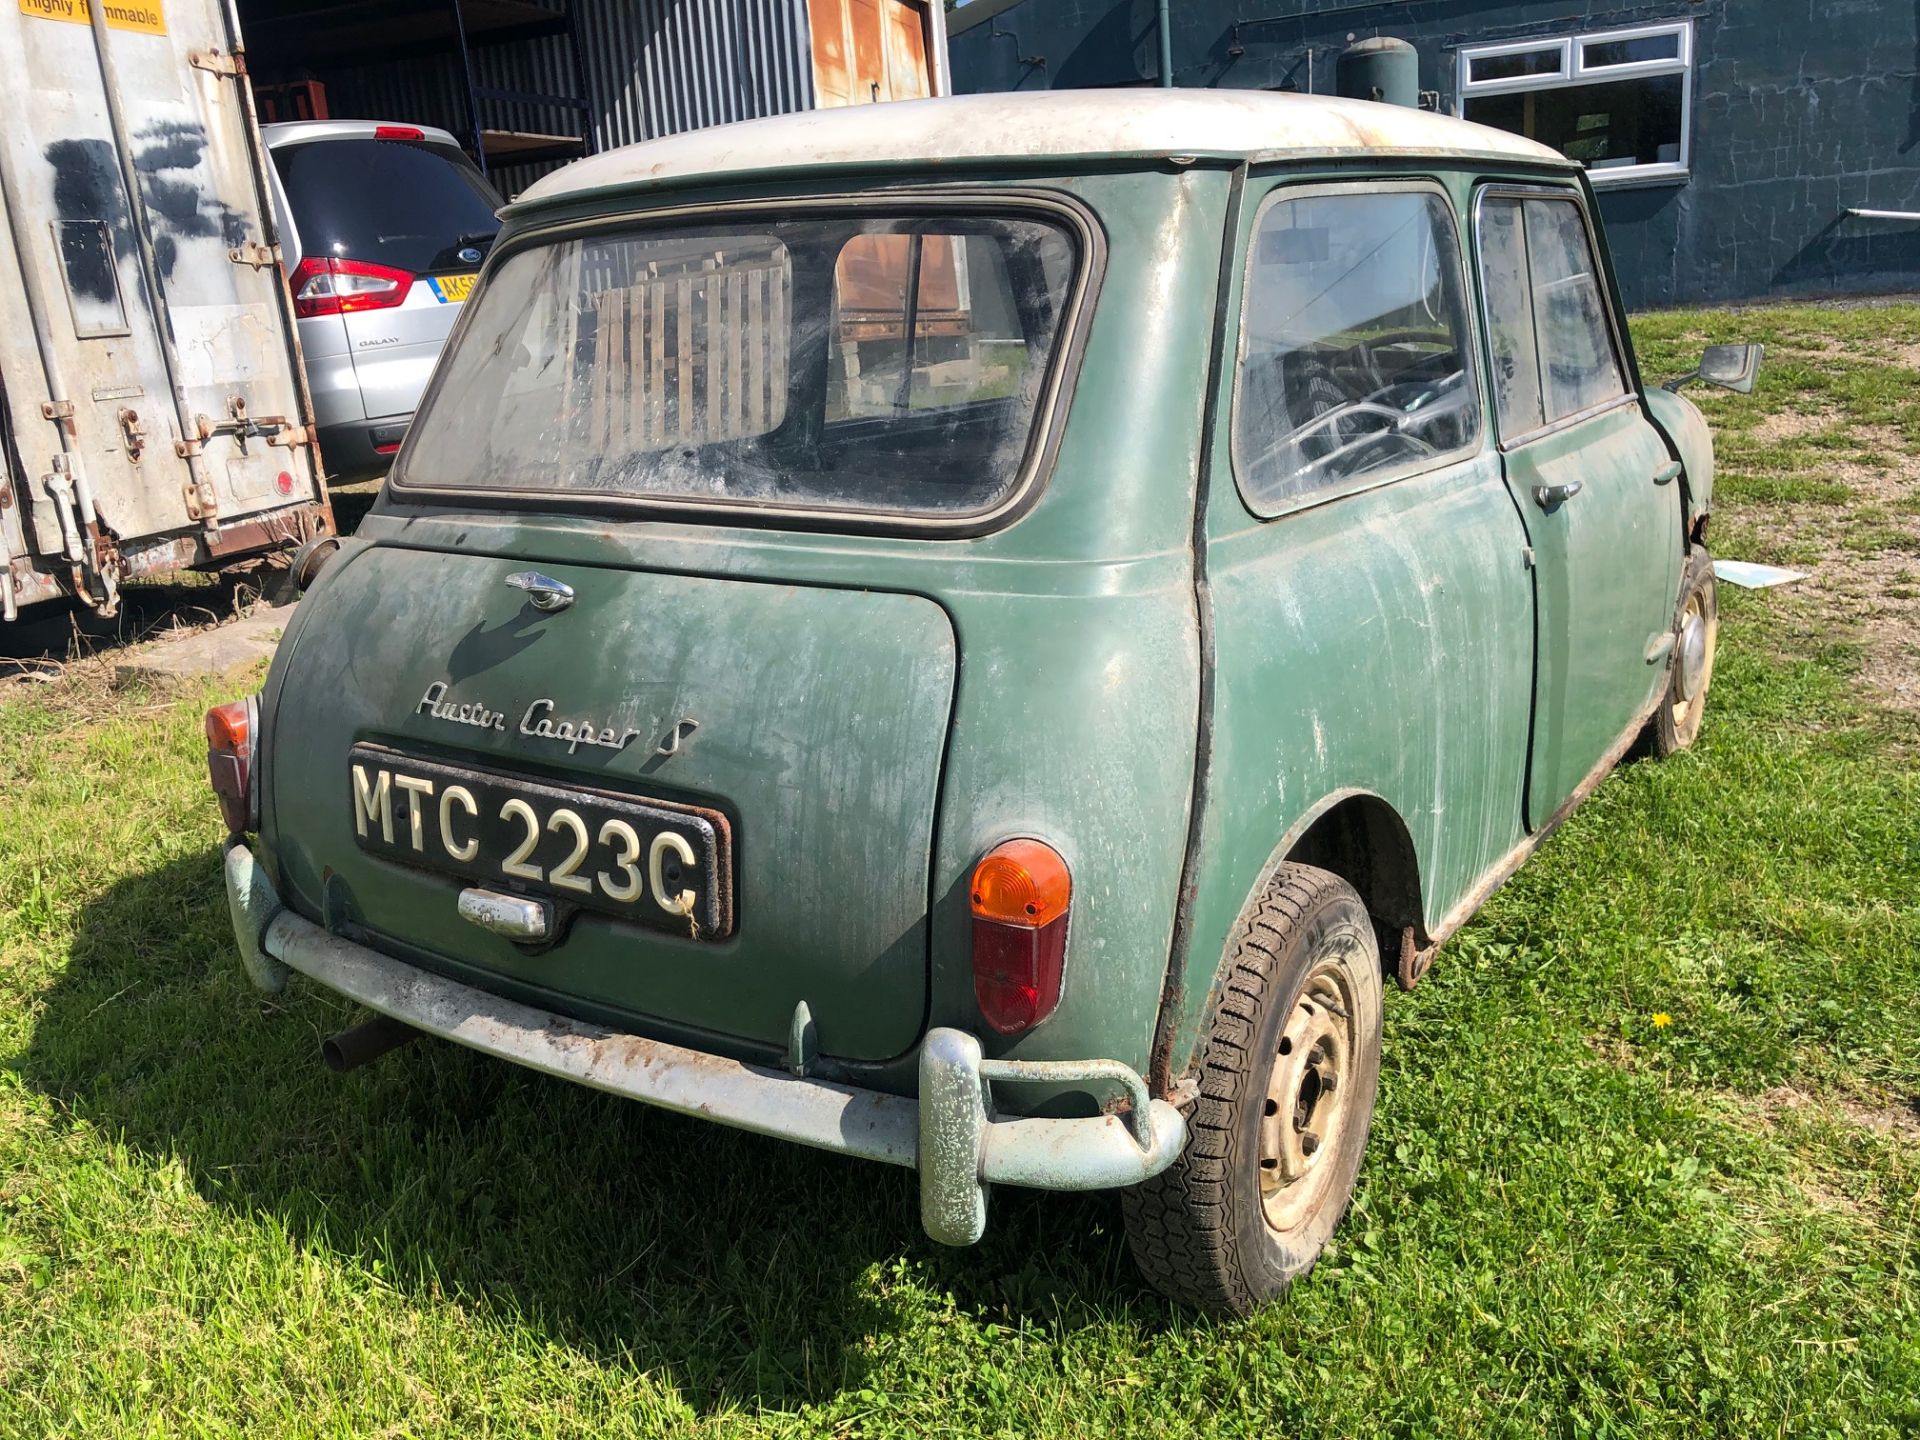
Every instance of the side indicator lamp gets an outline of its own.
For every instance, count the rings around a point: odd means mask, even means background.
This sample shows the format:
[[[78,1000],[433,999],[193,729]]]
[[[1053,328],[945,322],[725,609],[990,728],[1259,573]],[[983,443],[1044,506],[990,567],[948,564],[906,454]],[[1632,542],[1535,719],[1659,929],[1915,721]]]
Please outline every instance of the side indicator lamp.
[[[971,883],[972,955],[976,999],[983,1018],[994,1031],[1007,1037],[1031,1029],[1053,1014],[1061,998],[1071,887],[1069,870],[1059,853],[1041,841],[1024,838],[1007,841],[990,850],[976,866]]]

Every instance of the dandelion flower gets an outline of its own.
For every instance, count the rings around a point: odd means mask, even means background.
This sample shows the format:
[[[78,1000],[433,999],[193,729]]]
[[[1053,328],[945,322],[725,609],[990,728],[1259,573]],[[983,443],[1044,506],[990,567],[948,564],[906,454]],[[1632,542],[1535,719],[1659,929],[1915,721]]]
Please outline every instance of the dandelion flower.
[[[1651,1023],[1655,1029],[1664,1029],[1672,1024],[1672,1016],[1666,1012],[1654,1012],[1651,1017]]]

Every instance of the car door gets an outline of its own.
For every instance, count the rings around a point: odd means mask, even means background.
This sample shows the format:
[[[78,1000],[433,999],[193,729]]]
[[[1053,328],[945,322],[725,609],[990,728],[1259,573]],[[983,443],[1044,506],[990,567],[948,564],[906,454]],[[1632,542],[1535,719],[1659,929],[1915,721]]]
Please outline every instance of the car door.
[[[1400,925],[1438,918],[1479,883],[1520,838],[1533,646],[1524,533],[1506,491],[1484,408],[1467,268],[1451,190],[1437,179],[1372,177],[1306,185],[1281,175],[1246,208],[1236,361],[1219,408],[1231,423],[1215,435],[1205,563],[1215,656],[1215,716],[1208,815],[1233,877],[1221,887],[1237,901],[1253,887],[1274,843],[1303,812],[1364,792],[1398,817],[1419,860],[1421,898],[1392,917]]]
[[[1548,822],[1644,713],[1664,679],[1683,553],[1681,501],[1667,449],[1643,410],[1587,213],[1578,193],[1568,189],[1483,186],[1475,206],[1478,266],[1505,480],[1528,529],[1535,605],[1535,676],[1526,813],[1529,830]]]

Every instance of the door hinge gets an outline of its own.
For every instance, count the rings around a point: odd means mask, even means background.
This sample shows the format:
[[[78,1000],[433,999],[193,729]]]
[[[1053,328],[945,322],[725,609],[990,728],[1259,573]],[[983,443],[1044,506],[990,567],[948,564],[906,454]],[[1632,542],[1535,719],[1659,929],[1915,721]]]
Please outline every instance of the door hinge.
[[[226,53],[214,48],[205,50],[195,49],[189,51],[188,58],[190,66],[220,76],[237,78],[247,73],[244,53],[239,51]]]
[[[277,245],[266,245],[256,241],[250,241],[228,251],[228,259],[235,264],[246,264],[258,269],[279,264],[281,259],[281,248]]]
[[[1528,570],[1535,568],[1536,561],[1535,552],[1531,546],[1523,546],[1521,552],[1523,560],[1523,567]]]
[[[190,482],[182,487],[184,506],[189,519],[210,525],[214,523],[219,512],[218,496],[211,481],[204,481],[197,483]]]

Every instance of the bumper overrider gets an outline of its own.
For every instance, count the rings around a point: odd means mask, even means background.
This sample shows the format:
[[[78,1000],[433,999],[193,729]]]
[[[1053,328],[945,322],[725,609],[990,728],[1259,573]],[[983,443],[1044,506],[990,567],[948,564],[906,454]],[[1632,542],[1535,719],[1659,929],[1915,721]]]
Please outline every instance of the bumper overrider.
[[[977,1038],[956,1028],[933,1028],[918,1049],[918,1098],[893,1095],[749,1064],[632,1035],[529,1006],[445,978],[329,932],[287,909],[247,845],[235,841],[226,852],[225,877],[236,939],[248,975],[260,989],[277,993],[293,969],[371,1009],[422,1031],[583,1085],[744,1130],[919,1171],[923,1225],[931,1238],[950,1245],[972,1245],[984,1233],[989,1182],[1052,1190],[1095,1190],[1136,1184],[1169,1166],[1187,1138],[1183,1117],[1169,1102],[1152,1098],[1135,1070],[1111,1060],[1016,1062],[985,1059]],[[1020,1083],[1095,1087],[1127,1096],[1128,1114],[1061,1119],[996,1117],[991,1106],[991,1085]]]

